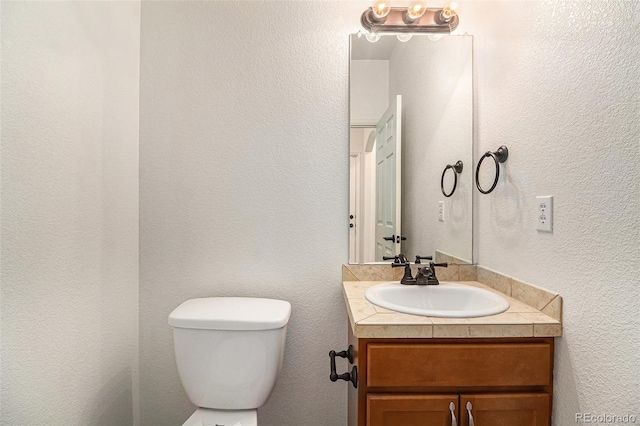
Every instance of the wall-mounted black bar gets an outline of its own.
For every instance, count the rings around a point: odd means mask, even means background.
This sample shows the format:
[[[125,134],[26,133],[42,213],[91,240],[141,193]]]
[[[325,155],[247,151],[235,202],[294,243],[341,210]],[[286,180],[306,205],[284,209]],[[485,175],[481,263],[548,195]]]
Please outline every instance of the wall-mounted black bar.
[[[441,191],[445,197],[451,197],[455,191],[457,186],[458,174],[462,172],[463,168],[463,162],[459,160],[454,165],[448,164],[445,168],[442,174],[441,179]],[[445,175],[448,169],[452,169],[454,173],[454,184],[452,189],[450,193],[446,194],[444,187],[444,181]]]
[[[508,156],[508,151],[507,147],[503,145],[504,146],[499,147],[497,151],[494,152],[488,151],[481,157],[479,161],[476,169],[475,178],[477,189],[483,194],[488,194],[492,192],[495,188],[498,182],[499,177],[500,173],[500,168],[499,163],[503,163],[507,160]],[[492,157],[495,163],[495,178],[493,183],[489,190],[484,190],[481,186],[479,180],[479,174],[482,162],[488,157]]]

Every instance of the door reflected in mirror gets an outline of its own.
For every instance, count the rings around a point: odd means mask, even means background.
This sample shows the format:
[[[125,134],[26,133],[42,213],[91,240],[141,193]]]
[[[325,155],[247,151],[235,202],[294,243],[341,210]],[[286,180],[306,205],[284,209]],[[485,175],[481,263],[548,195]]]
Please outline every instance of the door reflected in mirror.
[[[415,35],[403,43],[394,35],[384,35],[375,43],[352,34],[350,64],[350,245],[349,264],[382,262],[384,257],[392,257],[402,252],[410,258],[429,255],[454,263],[472,263],[472,245],[473,93],[472,36]]]

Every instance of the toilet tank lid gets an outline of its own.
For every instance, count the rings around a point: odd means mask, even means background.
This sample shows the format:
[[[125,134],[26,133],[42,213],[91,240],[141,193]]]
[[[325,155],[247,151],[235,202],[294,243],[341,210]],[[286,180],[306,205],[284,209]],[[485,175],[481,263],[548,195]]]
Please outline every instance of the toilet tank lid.
[[[180,328],[223,330],[265,330],[283,328],[288,322],[291,311],[291,306],[289,302],[275,299],[236,297],[211,297],[207,298],[190,299],[184,302],[169,315],[169,325]]]

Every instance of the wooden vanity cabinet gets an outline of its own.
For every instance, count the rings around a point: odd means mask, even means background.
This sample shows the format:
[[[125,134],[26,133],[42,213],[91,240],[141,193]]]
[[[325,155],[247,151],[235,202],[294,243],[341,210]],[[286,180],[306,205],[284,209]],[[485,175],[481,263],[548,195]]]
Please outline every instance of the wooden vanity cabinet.
[[[349,328],[349,342],[354,348],[354,363],[358,370],[358,389],[349,384],[348,399],[349,409],[348,426],[451,426],[453,413],[459,426],[471,426],[467,406],[469,402],[475,426],[550,426],[553,376],[553,338],[431,339],[361,339],[354,337]]]

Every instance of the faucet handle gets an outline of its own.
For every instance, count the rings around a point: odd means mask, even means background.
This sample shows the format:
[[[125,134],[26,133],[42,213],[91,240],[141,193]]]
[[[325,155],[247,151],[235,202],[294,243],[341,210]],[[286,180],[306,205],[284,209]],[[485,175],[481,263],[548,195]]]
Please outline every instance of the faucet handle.
[[[385,260],[393,260],[394,263],[400,263],[400,261],[399,256],[383,256],[382,259]]]
[[[437,263],[430,262],[430,267],[448,267],[448,263],[447,262]]]
[[[421,260],[432,260],[432,256],[421,256],[417,255],[416,257],[415,264],[420,264],[422,263]]]

